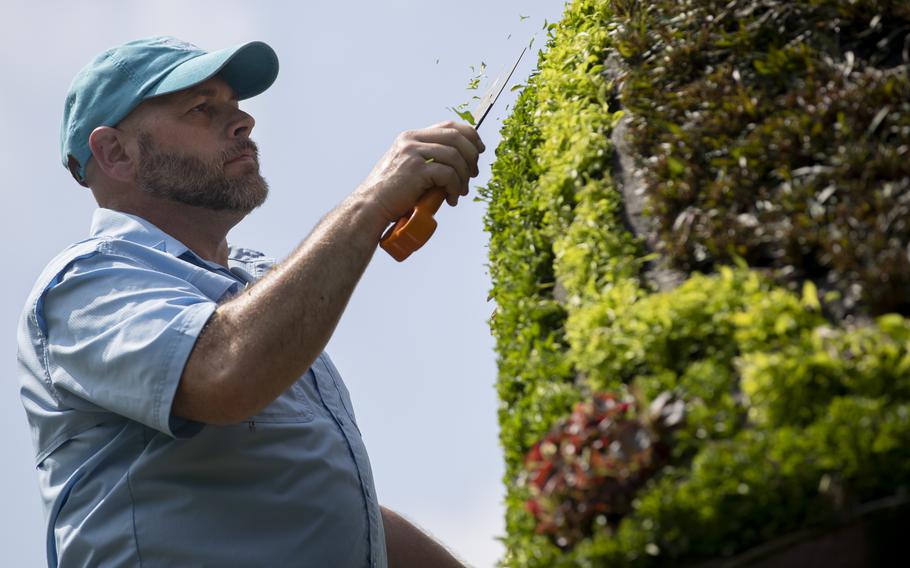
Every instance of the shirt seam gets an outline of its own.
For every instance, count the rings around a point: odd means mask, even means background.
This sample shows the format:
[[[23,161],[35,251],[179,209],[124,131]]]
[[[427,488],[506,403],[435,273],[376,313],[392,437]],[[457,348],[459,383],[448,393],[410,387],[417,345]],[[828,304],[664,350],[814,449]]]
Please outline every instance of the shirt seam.
[[[31,306],[30,313],[30,323],[34,324],[35,334],[40,352],[43,377],[47,390],[51,395],[58,406],[63,406],[63,400],[58,393],[50,372],[50,355],[47,347],[46,336],[40,324],[38,317],[39,306],[45,296],[49,292],[48,288],[59,275],[67,270],[75,262],[99,253],[104,244],[104,239],[94,244],[94,249],[91,253],[80,254],[62,264],[60,270],[54,272],[42,285],[40,292],[34,296],[34,301]],[[84,241],[81,245],[91,241]]]
[[[136,510],[132,484],[132,480],[130,468],[128,468],[126,473],[127,479],[127,488],[130,501],[130,512],[133,537],[136,555],[136,557],[139,563],[139,568],[141,568],[143,564],[140,548],[138,542],[138,535],[135,510]]]
[[[334,412],[329,409],[329,414],[334,422],[341,432],[354,466],[360,486],[361,491],[361,495],[364,500],[364,507],[366,514],[368,561],[368,565],[373,566],[375,560],[373,552],[373,523],[371,517],[371,499],[366,491],[366,487],[357,456],[342,422],[336,417]],[[322,400],[322,395],[318,380],[315,380],[314,383],[317,394]],[[317,358],[326,366],[322,359],[322,354]],[[323,398],[322,404],[327,406]]]
[[[56,405],[61,407],[63,404],[62,399],[59,395],[56,388],[53,383],[50,371],[50,359],[49,350],[46,343],[42,337],[38,337],[37,340],[41,354],[42,371],[44,376],[46,387],[53,398]],[[36,328],[40,335],[40,330],[37,325],[37,315],[35,318]]]
[[[321,363],[333,380],[333,383],[338,394],[341,404],[349,418],[359,433],[362,434],[353,413],[353,409],[349,408],[349,404],[345,400],[346,398],[342,392],[339,383],[340,378],[335,373],[330,365],[325,361],[324,354],[320,354],[320,359]]]
[[[113,246],[114,242],[123,242],[140,246],[144,248],[155,248],[150,246],[118,237],[110,237],[108,236],[98,245],[99,251],[109,254],[123,256],[143,266],[143,267],[156,272],[161,272],[149,263],[135,255],[131,254],[127,251],[123,251],[115,250]]]

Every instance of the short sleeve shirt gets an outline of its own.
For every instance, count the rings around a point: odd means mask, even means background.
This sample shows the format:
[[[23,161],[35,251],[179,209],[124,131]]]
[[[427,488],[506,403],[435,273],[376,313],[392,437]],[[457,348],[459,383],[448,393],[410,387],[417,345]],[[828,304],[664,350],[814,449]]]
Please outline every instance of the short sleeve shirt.
[[[184,367],[197,337],[216,307],[262,276],[275,262],[252,250],[231,248],[229,267],[208,262],[144,219],[103,208],[94,214],[90,238],[68,248],[47,266],[26,302],[18,332],[21,396],[31,429],[47,527],[48,566],[217,566],[386,567],[385,539],[370,466],[346,386],[326,352],[321,354],[306,373],[261,412],[240,423],[222,427],[174,418],[170,409]]]

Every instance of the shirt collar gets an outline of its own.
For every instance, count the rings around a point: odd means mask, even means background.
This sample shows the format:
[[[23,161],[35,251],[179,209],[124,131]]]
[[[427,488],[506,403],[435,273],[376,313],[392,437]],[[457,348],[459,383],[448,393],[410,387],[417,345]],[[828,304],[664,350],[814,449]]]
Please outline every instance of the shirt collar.
[[[225,274],[248,285],[252,280],[247,276],[239,276],[227,267],[202,258],[181,242],[148,221],[138,216],[104,208],[97,208],[93,214],[90,237],[113,237],[153,248],[205,268]],[[242,262],[251,258],[259,259],[262,255],[246,249],[229,247],[229,259]]]
[[[103,208],[97,208],[93,214],[91,232],[91,237],[113,237],[158,249],[174,256],[178,257],[189,251],[188,247],[156,226],[141,217],[121,212]]]

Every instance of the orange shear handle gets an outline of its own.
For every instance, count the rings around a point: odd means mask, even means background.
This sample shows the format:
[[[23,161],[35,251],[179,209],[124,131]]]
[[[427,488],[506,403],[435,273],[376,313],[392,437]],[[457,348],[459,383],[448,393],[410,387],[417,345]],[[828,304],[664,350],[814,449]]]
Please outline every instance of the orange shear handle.
[[[426,243],[434,233],[437,223],[433,217],[447,196],[444,189],[436,187],[426,192],[419,200],[410,214],[401,218],[385,232],[380,241],[380,246],[396,260],[401,262]]]

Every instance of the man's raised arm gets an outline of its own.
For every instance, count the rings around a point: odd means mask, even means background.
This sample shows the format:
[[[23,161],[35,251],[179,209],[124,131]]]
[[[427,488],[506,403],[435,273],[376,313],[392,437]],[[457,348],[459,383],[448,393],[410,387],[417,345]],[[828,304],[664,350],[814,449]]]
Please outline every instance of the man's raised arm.
[[[242,293],[217,308],[198,339],[184,369],[171,411],[175,416],[211,424],[228,424],[243,421],[269,404],[306,371],[328,343],[356,285],[372,257],[385,226],[409,212],[420,197],[434,185],[445,189],[450,206],[467,193],[469,180],[478,174],[477,160],[484,147],[475,130],[468,125],[445,122],[426,129],[402,133],[359,188],[320,221],[312,232],[283,263]]]

